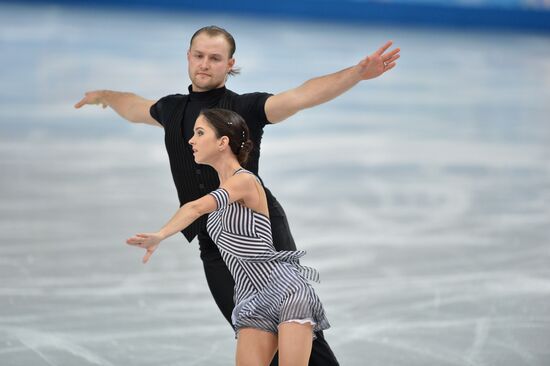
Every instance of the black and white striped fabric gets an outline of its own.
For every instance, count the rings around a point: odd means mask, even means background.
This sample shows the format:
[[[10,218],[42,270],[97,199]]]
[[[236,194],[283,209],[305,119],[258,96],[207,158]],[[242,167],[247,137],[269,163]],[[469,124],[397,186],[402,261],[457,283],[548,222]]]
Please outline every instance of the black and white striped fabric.
[[[294,320],[310,320],[314,325],[314,331],[319,331],[330,327],[321,303],[308,280],[319,281],[317,270],[299,264],[299,259],[306,251],[276,251],[272,242],[270,218],[236,202],[229,204],[229,195],[224,189],[220,188],[210,193],[217,201],[217,210],[209,214],[207,222],[207,229],[210,236],[215,242],[235,281],[235,290],[234,299],[236,305],[232,315],[233,324],[236,334],[240,328],[251,327],[277,333],[277,326],[284,322]],[[237,173],[252,173],[241,168]]]

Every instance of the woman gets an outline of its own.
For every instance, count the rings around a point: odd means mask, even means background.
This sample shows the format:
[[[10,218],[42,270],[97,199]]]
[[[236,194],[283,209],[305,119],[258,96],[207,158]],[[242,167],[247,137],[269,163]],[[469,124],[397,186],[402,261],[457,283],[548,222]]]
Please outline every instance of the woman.
[[[163,228],[155,233],[142,233],[128,239],[126,243],[147,249],[143,261],[147,262],[162,240],[182,230],[204,214],[209,214],[207,224],[208,233],[216,243],[235,280],[235,308],[231,316],[237,339],[236,365],[268,365],[278,349],[280,365],[307,365],[315,332],[326,329],[330,326],[325,316],[323,307],[307,280],[317,280],[317,271],[298,264],[298,259],[306,253],[302,251],[276,251],[272,243],[270,222],[265,192],[258,178],[240,166],[245,163],[252,146],[246,123],[237,113],[222,109],[203,110],[195,122],[193,137],[189,142],[193,149],[195,161],[200,164],[207,164],[213,167],[219,175],[220,188],[196,200],[183,205]]]

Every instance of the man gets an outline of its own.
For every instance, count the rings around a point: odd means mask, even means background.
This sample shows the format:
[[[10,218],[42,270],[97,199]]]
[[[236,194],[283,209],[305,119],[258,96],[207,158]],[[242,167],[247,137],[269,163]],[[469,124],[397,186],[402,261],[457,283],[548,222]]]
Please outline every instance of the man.
[[[87,104],[101,104],[105,109],[108,105],[128,121],[162,127],[165,129],[165,143],[170,162],[171,170],[181,205],[198,198],[219,187],[218,177],[211,167],[195,164],[189,141],[193,134],[193,126],[201,109],[219,107],[230,109],[240,114],[247,123],[254,146],[245,168],[258,175],[258,166],[263,129],[266,125],[281,122],[301,110],[332,100],[363,80],[375,78],[392,69],[399,56],[399,49],[388,51],[393,42],[386,44],[356,65],[335,73],[312,79],[293,89],[274,95],[266,93],[251,93],[239,95],[225,88],[227,77],[238,72],[234,67],[235,40],[227,31],[215,26],[200,28],[192,37],[187,55],[189,76],[192,81],[187,95],[175,94],[164,97],[157,101],[144,99],[136,94],[102,90],[87,92],[82,100],[75,104],[75,109]],[[231,323],[234,282],[216,246],[207,233],[205,227],[206,215],[182,231],[189,242],[197,235],[206,278],[211,292],[224,317]],[[266,189],[274,245],[277,250],[296,250],[283,209],[268,189]],[[312,349],[309,365],[339,365],[322,334],[318,334]]]

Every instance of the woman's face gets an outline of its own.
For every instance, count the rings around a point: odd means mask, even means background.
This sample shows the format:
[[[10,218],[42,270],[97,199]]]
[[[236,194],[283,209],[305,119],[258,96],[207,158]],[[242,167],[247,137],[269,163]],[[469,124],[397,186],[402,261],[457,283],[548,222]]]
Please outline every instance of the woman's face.
[[[221,139],[217,139],[215,131],[203,115],[199,115],[195,123],[193,136],[189,141],[189,143],[192,147],[195,162],[199,164],[206,164],[211,161],[216,155],[220,153],[220,148],[222,144]]]

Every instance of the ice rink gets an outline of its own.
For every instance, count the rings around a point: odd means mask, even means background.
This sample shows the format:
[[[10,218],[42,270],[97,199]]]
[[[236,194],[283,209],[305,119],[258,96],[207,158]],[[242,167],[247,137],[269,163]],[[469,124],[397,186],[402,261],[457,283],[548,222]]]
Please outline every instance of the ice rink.
[[[160,128],[127,123],[112,111],[96,107],[72,108],[87,90],[101,89],[130,91],[151,99],[188,90],[186,55],[190,35],[204,25],[217,24],[229,30],[237,40],[236,60],[243,73],[229,80],[226,86],[239,93],[254,91],[282,92],[310,78],[350,67],[391,38],[403,51],[396,69],[378,79],[364,82],[334,101],[300,113],[281,124],[265,127],[260,174],[285,208],[298,247],[309,252],[302,262],[319,270],[322,283],[315,285],[333,327],[324,333],[342,366],[375,366],[548,366],[550,361],[550,36],[541,34],[364,25],[215,15],[0,4],[0,366],[232,365],[235,342],[232,330],[220,314],[207,289],[196,242],[188,244],[180,234],[168,240],[146,266],[141,263],[142,252],[123,243],[134,232],[157,230],[179,207]]]

